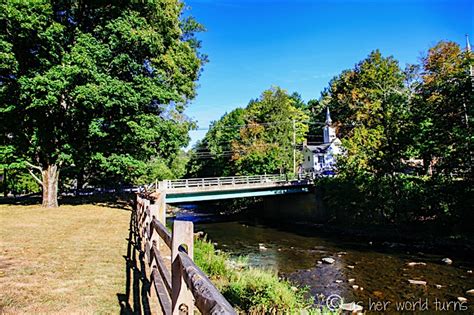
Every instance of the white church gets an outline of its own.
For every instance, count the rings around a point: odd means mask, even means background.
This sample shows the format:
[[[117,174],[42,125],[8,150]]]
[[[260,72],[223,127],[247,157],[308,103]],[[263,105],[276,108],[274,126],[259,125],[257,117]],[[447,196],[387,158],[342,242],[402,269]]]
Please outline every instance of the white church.
[[[302,165],[303,171],[308,173],[319,174],[325,172],[334,172],[336,167],[337,158],[342,152],[341,141],[337,138],[335,130],[332,126],[332,121],[330,115],[329,108],[327,108],[325,126],[323,129],[323,143],[319,145],[303,145],[303,153],[304,161]]]

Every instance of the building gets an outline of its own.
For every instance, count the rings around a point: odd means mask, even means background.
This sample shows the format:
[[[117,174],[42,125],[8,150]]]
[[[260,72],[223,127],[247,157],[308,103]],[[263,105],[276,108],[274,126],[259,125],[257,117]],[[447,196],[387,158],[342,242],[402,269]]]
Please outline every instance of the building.
[[[303,153],[304,161],[302,165],[304,172],[319,174],[325,172],[334,172],[336,166],[337,158],[342,152],[341,141],[337,138],[335,130],[332,126],[332,121],[330,115],[329,108],[327,108],[325,126],[323,129],[323,143],[319,145],[303,145]]]

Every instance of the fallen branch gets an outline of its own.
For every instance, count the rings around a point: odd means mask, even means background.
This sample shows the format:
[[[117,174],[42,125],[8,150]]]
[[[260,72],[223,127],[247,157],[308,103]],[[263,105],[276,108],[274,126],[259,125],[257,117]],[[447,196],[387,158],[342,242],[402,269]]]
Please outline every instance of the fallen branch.
[[[42,186],[43,184],[41,180],[35,175],[31,169],[28,169],[29,172],[32,177]]]

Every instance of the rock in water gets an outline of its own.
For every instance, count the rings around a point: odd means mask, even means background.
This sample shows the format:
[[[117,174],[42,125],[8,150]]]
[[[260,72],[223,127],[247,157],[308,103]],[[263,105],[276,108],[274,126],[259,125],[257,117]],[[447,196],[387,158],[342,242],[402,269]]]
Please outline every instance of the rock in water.
[[[203,238],[205,235],[206,234],[202,231],[197,231],[199,232],[194,233],[194,236],[199,239],[199,238]]]
[[[471,290],[466,291],[466,294],[474,296],[474,289],[469,289]]]
[[[264,251],[268,249],[264,246],[264,245],[260,243],[259,246],[259,250]]]
[[[343,311],[346,311],[354,313],[362,312],[363,308],[362,306],[357,304],[354,302],[350,303],[344,303],[340,305],[340,309]]]
[[[333,264],[335,261],[334,259],[329,257],[324,257],[326,258],[322,258],[322,261],[325,263],[329,264]]]
[[[442,261],[444,263],[447,265],[450,265],[454,262],[449,258],[443,258]]]
[[[426,266],[426,263],[422,262],[409,262],[407,265],[411,267],[416,266]]]
[[[427,282],[426,281],[418,280],[409,280],[407,281],[411,284],[420,285],[426,285]]]
[[[335,280],[335,283],[342,283],[344,281],[340,280]]]
[[[467,298],[463,297],[457,297],[457,300],[462,303],[467,302]]]

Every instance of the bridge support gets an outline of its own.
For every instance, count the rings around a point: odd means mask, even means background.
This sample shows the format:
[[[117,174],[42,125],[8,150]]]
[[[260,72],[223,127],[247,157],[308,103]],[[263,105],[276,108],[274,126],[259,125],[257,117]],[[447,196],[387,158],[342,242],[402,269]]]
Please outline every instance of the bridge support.
[[[320,193],[313,188],[307,193],[302,193],[283,195],[269,196],[263,198],[263,217],[270,219],[286,219],[294,221],[299,220],[309,221],[319,223],[325,222],[328,218],[328,214],[323,204]]]

